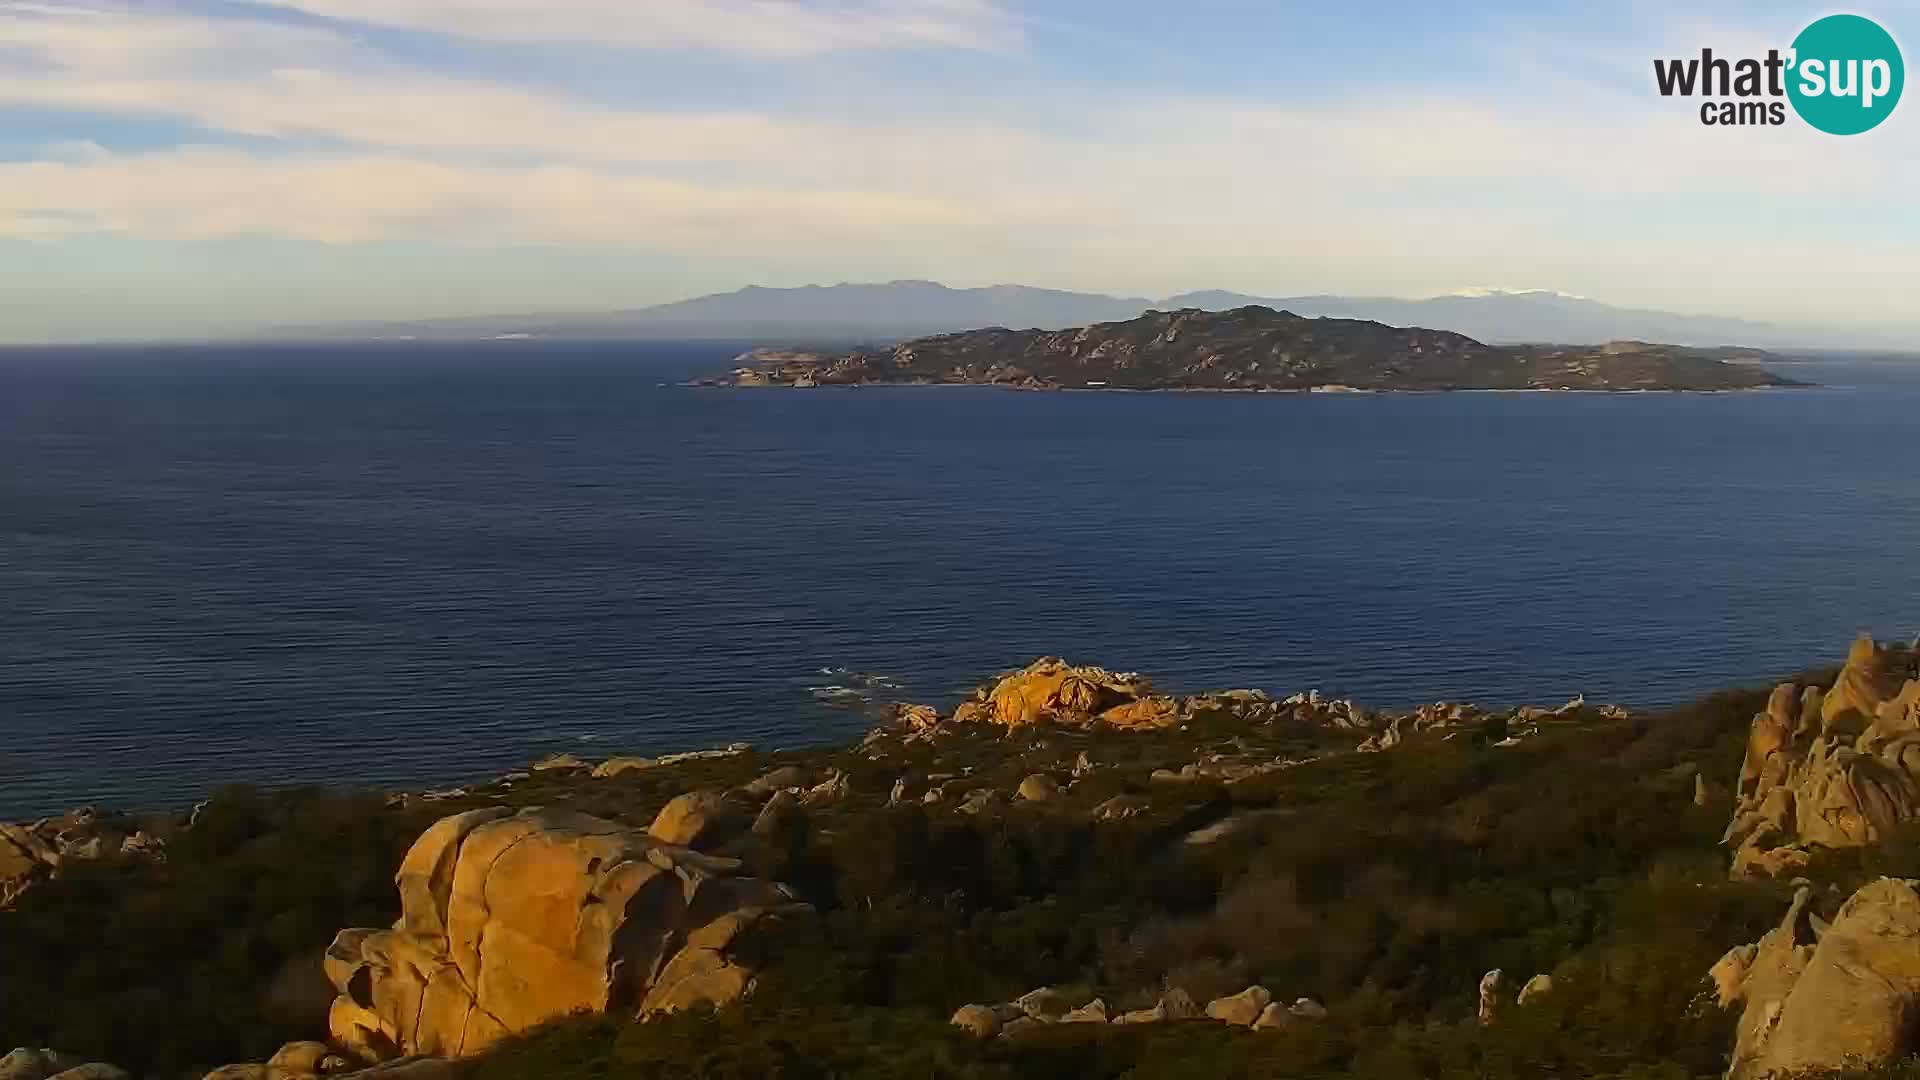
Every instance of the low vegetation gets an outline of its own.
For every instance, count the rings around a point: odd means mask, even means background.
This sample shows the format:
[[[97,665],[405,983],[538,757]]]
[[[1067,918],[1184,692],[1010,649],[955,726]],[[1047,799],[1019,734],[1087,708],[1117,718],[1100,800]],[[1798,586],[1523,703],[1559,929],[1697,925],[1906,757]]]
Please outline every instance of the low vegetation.
[[[741,1004],[637,1025],[585,1017],[515,1040],[472,1066],[473,1078],[1183,1078],[1297,1077],[1429,1080],[1571,1077],[1661,1080],[1719,1076],[1733,1023],[1706,995],[1702,975],[1729,946],[1754,940],[1781,917],[1785,886],[1729,882],[1719,841],[1729,806],[1693,804],[1695,772],[1723,783],[1737,774],[1746,727],[1766,693],[1740,689],[1659,715],[1579,725],[1501,748],[1497,732],[1412,742],[1383,754],[1345,754],[1237,783],[1153,783],[1147,773],[1221,731],[1091,736],[1036,731],[1005,739],[959,735],[911,748],[920,768],[970,769],[981,782],[1009,791],[1036,759],[1083,748],[1102,765],[1060,802],[1015,803],[967,816],[943,805],[883,805],[902,761],[871,762],[856,751],[706,760],[603,779],[553,774],[431,803],[327,792],[224,792],[169,842],[169,862],[153,869],[102,863],[30,893],[0,924],[0,1045],[49,1045],[164,1077],[268,1055],[281,1043],[323,1031],[327,990],[317,960],[337,928],[389,923],[398,911],[390,876],[407,844],[436,816],[471,805],[559,803],[643,825],[667,798],[691,787],[739,785],[777,762],[840,766],[853,775],[853,798],[737,842],[732,852],[803,892],[817,914],[778,921],[746,942],[765,967],[757,991]],[[1211,1024],[1049,1026],[1030,1035],[977,1043],[946,1023],[954,1008],[1054,985],[1122,1010],[1146,1006],[1171,987],[1203,1000],[1253,984],[1326,1004],[1328,1019],[1257,1033]],[[1850,882],[1884,872],[1920,873],[1920,836],[1820,863],[1817,877]],[[1480,976],[1498,967],[1516,988],[1535,973],[1552,973],[1554,991],[1484,1027],[1474,1015]],[[1151,809],[1125,821],[1093,822],[1089,803],[1125,791],[1152,797]],[[1239,814],[1242,825],[1207,844],[1187,843],[1192,829]],[[1306,748],[1307,735],[1275,733],[1276,744]]]

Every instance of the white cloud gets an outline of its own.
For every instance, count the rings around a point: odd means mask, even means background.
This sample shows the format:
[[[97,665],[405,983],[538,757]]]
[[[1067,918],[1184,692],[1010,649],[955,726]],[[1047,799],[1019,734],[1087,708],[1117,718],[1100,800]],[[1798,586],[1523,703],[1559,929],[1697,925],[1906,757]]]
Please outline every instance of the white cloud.
[[[0,4],[0,47],[24,52],[65,73],[115,70],[123,73],[175,69],[216,57],[232,60],[249,70],[285,63],[345,58],[353,43],[334,31],[252,19],[224,19],[158,11],[144,7],[54,1],[34,4]]]
[[[1782,264],[1769,210],[1804,200],[1874,200],[1887,214],[1920,212],[1920,197],[1906,182],[1920,129],[1910,125],[1839,143],[1798,128],[1704,131],[1684,105],[1568,82],[1537,98],[1373,96],[1330,103],[1108,97],[1044,128],[1022,113],[904,116],[883,100],[855,116],[629,108],[407,65],[363,41],[351,20],[512,39],[593,31],[609,42],[707,47],[718,34],[757,58],[861,47],[994,47],[1015,30],[997,6],[971,0],[840,3],[530,0],[278,0],[278,6],[351,21],[331,25],[191,14],[180,8],[0,2],[0,106],[73,109],[169,119],[252,140],[249,150],[203,146],[133,154],[104,151],[78,131],[29,162],[0,163],[0,238],[52,239],[90,233],[189,238],[271,234],[339,245],[400,237],[454,244],[546,244],[810,261],[827,277],[853,262],[976,280],[1029,276],[1069,285],[1154,293],[1205,282],[1279,291],[1273,268],[1290,266],[1300,289],[1419,293],[1484,279],[1559,286],[1659,306],[1659,296],[1623,297],[1604,280],[1650,284],[1653,264],[1698,281],[1744,281],[1734,262]],[[1754,219],[1711,214],[1610,231],[1595,222],[1633,218],[1634,206],[1689,197],[1754,204]],[[1898,238],[1847,237],[1852,262],[1910,284]]]
[[[332,19],[462,37],[514,42],[567,41],[650,49],[695,48],[773,57],[805,56],[851,49],[942,48],[996,50],[1010,47],[1020,40],[1019,25],[1011,15],[987,0],[600,0],[258,0],[265,4]]]
[[[421,153],[524,158],[572,163],[720,165],[761,172],[776,168],[798,183],[831,181],[820,169],[830,158],[875,163],[898,155],[924,156],[943,149],[998,158],[1013,155],[1020,135],[982,125],[942,120],[935,138],[918,122],[867,124],[750,112],[666,111],[616,107],[534,92],[506,83],[439,74],[401,65],[336,30],[252,20],[42,3],[29,10],[0,5],[0,106],[55,108],[174,119],[224,133],[293,141],[320,139]],[[920,0],[897,7],[962,12],[976,10],[967,0]]]
[[[625,172],[642,169],[720,189],[861,190],[910,198],[973,200],[991,213],[1013,200],[1047,211],[1089,208],[1140,221],[1183,221],[1270,211],[1307,195],[1354,202],[1370,194],[1415,206],[1500,191],[1564,202],[1582,194],[1610,198],[1697,192],[1764,195],[1830,190],[1837,157],[1855,193],[1914,198],[1899,179],[1914,148],[1911,127],[1838,146],[1798,127],[1705,132],[1686,108],[1656,98],[1637,110],[1569,90],[1550,103],[1396,98],[1288,105],[1177,99],[1114,101],[1078,112],[1071,128],[1030,129],[1015,115],[813,117],[751,111],[673,112],[586,102],[515,86],[406,68],[334,31],[247,20],[39,3],[34,17],[0,6],[0,44],[32,56],[27,65],[0,63],[0,106],[64,108],[172,118],[215,131],[301,144],[322,140],[384,154],[482,167],[526,161]],[[524,0],[284,0],[305,5],[396,13],[467,10],[479,23],[532,9]],[[796,4],[646,0],[647,18],[688,21],[694,13],[800,9]],[[956,16],[995,10],[974,0],[901,0],[885,6]],[[587,0],[547,0],[556,25],[608,5]],[[619,18],[641,18],[638,4],[612,8]]]
[[[968,207],[874,191],[790,191],[770,188],[721,190],[688,183],[560,166],[459,166],[394,156],[356,155],[270,159],[222,148],[189,148],[156,153],[0,164],[0,237],[116,232],[176,238],[277,235],[328,243],[349,243],[395,236],[421,236],[452,243],[550,243],[579,246],[640,245],[695,253],[753,238],[779,248],[979,225]]]

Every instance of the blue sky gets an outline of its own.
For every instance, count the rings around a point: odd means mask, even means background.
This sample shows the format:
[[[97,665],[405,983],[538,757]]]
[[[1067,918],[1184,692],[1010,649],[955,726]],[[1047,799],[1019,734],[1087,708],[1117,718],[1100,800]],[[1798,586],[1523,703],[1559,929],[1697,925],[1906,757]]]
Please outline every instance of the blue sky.
[[[903,0],[0,0],[0,341],[213,336],[284,323],[639,306],[732,287],[917,277],[964,285],[1010,282],[1155,296],[1196,288],[1418,296],[1471,287],[1549,288],[1624,304],[1827,326],[1920,324],[1920,103],[1907,103],[1876,132],[1839,140],[1803,127],[1703,128],[1692,105],[1653,92],[1651,59],[1698,53],[1763,54],[1830,9],[1778,3],[1320,2]],[[1855,5],[1906,42],[1920,40],[1920,0]]]

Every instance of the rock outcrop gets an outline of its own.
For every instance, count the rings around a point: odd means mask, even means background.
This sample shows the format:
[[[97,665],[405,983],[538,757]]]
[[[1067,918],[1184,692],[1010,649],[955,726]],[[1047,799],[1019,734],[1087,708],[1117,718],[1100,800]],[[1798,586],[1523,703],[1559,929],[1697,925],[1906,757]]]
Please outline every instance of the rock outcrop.
[[[59,866],[58,854],[47,851],[35,838],[22,838],[14,832],[19,826],[0,825],[0,910],[8,907],[36,883],[53,874]],[[21,843],[22,839],[28,839],[28,843]]]
[[[0,1058],[0,1080],[41,1080],[80,1066],[83,1062],[50,1049],[18,1048]]]
[[[1031,802],[1047,802],[1057,799],[1061,792],[1060,785],[1052,778],[1044,774],[1035,774],[1027,777],[1021,782],[1016,791],[1017,797],[1021,800]]]
[[[847,799],[851,793],[851,779],[844,771],[835,769],[826,779],[806,790],[800,798],[802,805],[809,807],[817,807],[834,805]]]
[[[809,773],[800,767],[789,765],[775,768],[745,785],[743,789],[747,795],[757,798],[767,798],[780,791],[797,792],[811,787]]]
[[[978,1039],[989,1039],[999,1035],[1002,1027],[1002,1021],[997,1011],[990,1007],[982,1005],[966,1005],[955,1012],[950,1023]]]
[[[1151,698],[1151,685],[1138,675],[1112,673],[1100,667],[1072,665],[1058,658],[1047,657],[1003,678],[977,695],[992,722],[1012,729],[1039,724],[1082,726],[1101,720],[1123,727],[1152,726],[1160,711],[1138,709],[1141,702]]]
[[[1152,1008],[1126,1012],[1114,1018],[1114,1023],[1126,1024],[1177,1022],[1201,1018],[1203,1014],[1201,1009],[1186,991],[1176,988],[1163,993]]]
[[[611,778],[630,772],[644,771],[656,767],[656,762],[650,758],[635,756],[622,756],[606,760],[593,767],[592,776],[599,779]]]
[[[1845,1069],[1878,1067],[1920,1050],[1920,918],[1920,883],[1883,878],[1860,889],[1841,908],[1829,927],[1810,911],[1811,890],[1802,888],[1781,924],[1754,945],[1732,951],[1716,965],[1711,975],[1723,1003],[1742,1007],[1728,1080],[1766,1080]]]
[[[1818,849],[1859,847],[1877,842],[1898,826],[1920,819],[1920,680],[1911,680],[1913,653],[1881,648],[1864,636],[1855,642],[1831,690],[1783,684],[1773,692],[1765,710],[1755,716],[1735,790],[1736,810],[1722,841],[1734,848],[1734,876],[1778,876],[1802,869]]]
[[[364,1068],[358,1068],[346,1058],[336,1054],[325,1043],[305,1041],[286,1044],[266,1062],[228,1065],[207,1074],[201,1080],[318,1080],[319,1076],[340,1077],[357,1073],[365,1080],[379,1074]]]
[[[703,1002],[726,1003],[747,991],[753,973],[733,962],[728,950],[741,931],[766,914],[798,909],[781,885],[741,876],[738,862],[714,858],[601,819],[560,810],[495,808],[459,814],[437,822],[416,841],[396,875],[403,914],[392,928],[343,930],[326,953],[324,970],[338,993],[329,1019],[332,1042],[366,1062],[407,1055],[470,1056],[503,1038],[575,1012],[616,1012],[638,1018]]]
[[[1055,1022],[1072,1008],[1065,994],[1052,987],[1041,987],[1027,993],[1009,1004],[1010,1008],[1030,1018],[1046,1022]]]
[[[1249,987],[1238,994],[1213,1000],[1206,1006],[1205,1015],[1209,1018],[1233,1025],[1252,1028],[1272,1001],[1272,994],[1262,986]]]
[[[1489,712],[1469,704],[1441,702],[1400,713],[1374,713],[1349,700],[1308,691],[1280,699],[1258,689],[1237,689],[1182,696],[1159,693],[1146,676],[1072,664],[1057,657],[1046,657],[982,685],[944,717],[932,705],[896,705],[893,724],[870,733],[865,746],[897,736],[909,744],[971,725],[991,725],[1013,730],[1044,725],[1129,731],[1158,731],[1202,720],[1225,720],[1246,725],[1293,724],[1366,736],[1356,749],[1367,753],[1394,748],[1416,733],[1449,731],[1479,725],[1497,717],[1511,721],[1513,740],[1539,733],[1542,723],[1577,721],[1590,715],[1605,719],[1625,719],[1626,710],[1610,705],[1592,707],[1580,696],[1554,709],[1524,706],[1504,713]],[[1234,763],[1215,778],[1232,782],[1288,763]],[[1083,774],[1076,762],[1075,778]]]
[[[938,710],[931,705],[908,703],[897,705],[895,721],[898,726],[912,732],[925,732],[933,730],[939,725],[941,718]]]
[[[89,1062],[48,1049],[18,1048],[0,1058],[0,1080],[132,1080],[128,1072],[110,1064]]]
[[[1481,1025],[1491,1024],[1497,1020],[1501,1011],[1504,986],[1504,971],[1496,969],[1485,973],[1478,985],[1477,1019]]]
[[[290,1074],[320,1075],[344,1071],[348,1064],[345,1060],[332,1053],[331,1048],[324,1043],[315,1041],[302,1041],[283,1045],[266,1063],[269,1069],[275,1069]]]
[[[1516,1004],[1523,1007],[1534,1001],[1551,993],[1554,987],[1552,976],[1544,973],[1535,976],[1522,986],[1516,1000]]]
[[[1251,1026],[1254,1030],[1259,1031],[1283,1029],[1292,1025],[1297,1018],[1288,1007],[1276,1001],[1265,1007],[1260,1016]]]
[[[779,836],[802,811],[801,803],[798,797],[787,791],[776,791],[761,809],[751,828],[754,835],[764,838]]]
[[[1215,999],[1202,1010],[1183,989],[1168,989],[1153,1007],[1113,1014],[1104,1000],[1097,997],[1076,1008],[1062,992],[1048,987],[1036,989],[1014,1001],[997,1005],[969,1004],[953,1013],[951,1024],[978,1038],[1015,1037],[1040,1027],[1059,1024],[1103,1024],[1136,1025],[1201,1020],[1264,1031],[1324,1020],[1329,1012],[1313,999],[1301,997],[1291,1006],[1275,1001],[1267,989],[1256,984],[1235,995]]]
[[[37,883],[57,877],[68,865],[111,858],[137,859],[149,862],[165,862],[165,843],[128,821],[85,808],[29,824],[0,823],[0,911],[8,908]]]
[[[1721,1008],[1730,1008],[1740,999],[1742,988],[1758,953],[1758,946],[1754,944],[1733,947],[1709,970],[1708,979],[1715,987],[1715,999]]]
[[[267,1062],[228,1065],[205,1074],[200,1080],[319,1080],[323,1077],[335,1080],[454,1080],[458,1075],[454,1061],[442,1058],[414,1057],[400,1058],[368,1066],[358,1065],[339,1055],[328,1053],[316,1057],[315,1048],[325,1052],[326,1044],[303,1042],[286,1045]]]
[[[663,844],[684,847],[695,846],[707,838],[735,816],[722,794],[706,791],[696,791],[683,794],[669,801],[657,814],[648,831],[649,837]]]

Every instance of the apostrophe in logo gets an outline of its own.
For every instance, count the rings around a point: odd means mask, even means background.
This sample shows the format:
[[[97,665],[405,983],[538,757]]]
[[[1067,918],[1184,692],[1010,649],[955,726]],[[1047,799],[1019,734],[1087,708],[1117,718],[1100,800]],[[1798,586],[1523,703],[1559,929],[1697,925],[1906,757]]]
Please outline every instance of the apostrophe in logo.
[[[1709,126],[1781,125],[1787,122],[1786,104],[1810,126],[1833,135],[1857,135],[1879,126],[1898,104],[1904,85],[1904,64],[1897,44],[1888,32],[1872,20],[1856,15],[1841,14],[1821,18],[1804,29],[1786,52],[1770,48],[1764,58],[1730,59],[1704,47],[1698,59],[1654,60],[1656,83],[1662,96],[1704,97],[1698,113],[1702,124]]]
[[[1895,40],[1874,21],[1855,15],[1832,15],[1812,23],[1795,39],[1789,61],[1788,97],[1797,113],[1812,126],[1831,135],[1857,135],[1876,127],[1890,115],[1900,99],[1904,83],[1904,62]]]

